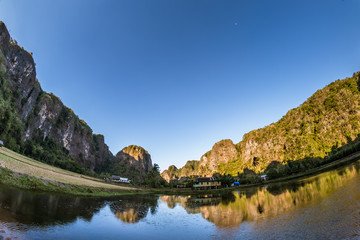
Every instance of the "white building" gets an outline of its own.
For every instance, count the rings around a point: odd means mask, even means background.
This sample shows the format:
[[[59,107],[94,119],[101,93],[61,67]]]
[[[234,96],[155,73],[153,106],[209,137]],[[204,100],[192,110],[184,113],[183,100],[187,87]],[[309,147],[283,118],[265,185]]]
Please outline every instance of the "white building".
[[[132,182],[127,178],[123,178],[119,176],[113,175],[111,178],[112,181],[115,182],[128,183]]]

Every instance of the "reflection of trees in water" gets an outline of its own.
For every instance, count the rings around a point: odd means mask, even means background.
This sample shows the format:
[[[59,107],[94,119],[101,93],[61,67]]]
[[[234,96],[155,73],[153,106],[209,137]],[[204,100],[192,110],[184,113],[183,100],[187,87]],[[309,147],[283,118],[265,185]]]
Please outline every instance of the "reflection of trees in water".
[[[221,228],[238,227],[244,221],[255,221],[262,218],[269,218],[324,198],[350,183],[360,173],[360,164],[356,163],[348,167],[326,173],[306,179],[285,184],[273,184],[265,187],[253,188],[243,191],[234,192],[228,195],[178,196],[161,196],[160,200],[166,203],[170,209],[180,205],[190,214],[201,213],[204,218]],[[21,191],[0,185],[0,222],[24,227],[29,226],[48,226],[71,223],[80,218],[88,221],[108,203],[113,214],[125,223],[135,223],[146,217],[149,211],[155,215],[158,197],[154,196],[132,196],[108,199],[108,201],[102,199],[74,197],[34,193],[27,191]]]
[[[99,199],[101,198],[86,198],[69,196],[57,195],[41,194],[28,191],[24,191],[4,186],[0,186],[0,221],[4,223],[12,223],[25,229],[28,226],[35,226],[46,227],[46,226],[67,224],[75,221],[76,219],[81,218],[90,222],[94,214],[98,212],[108,203],[112,212],[120,219],[125,222],[134,223],[145,217],[150,209],[151,214],[155,214],[157,207],[157,197],[153,196],[143,197],[145,196],[131,196],[119,198]]]
[[[90,198],[70,197],[57,195],[41,194],[28,191],[22,191],[15,189],[1,186],[0,193],[0,220],[4,222],[11,222],[30,225],[41,226],[46,226],[70,223],[74,221],[79,217],[90,222],[94,213],[98,212],[104,205],[104,200]]]
[[[151,214],[155,214],[157,209],[157,197],[153,196],[133,196],[129,197],[125,197],[118,201],[114,201],[110,203],[110,208],[114,215],[118,218],[123,222],[128,223],[135,223],[146,217],[148,213],[149,209],[150,209]]]
[[[360,169],[359,164],[357,163],[343,169],[329,172],[303,180],[284,184],[273,184],[265,187],[253,188],[243,191],[235,192],[230,195],[218,197],[214,196],[206,196],[206,198],[201,200],[202,196],[163,196],[159,198],[168,204],[171,208],[178,204],[185,208],[188,213],[201,213],[204,218],[213,223],[218,227],[238,227],[244,221],[254,221],[263,218],[270,218],[300,206],[305,206],[310,203],[327,197],[340,188],[347,185],[354,177],[358,176]]]
[[[285,183],[287,184],[281,183],[277,183],[271,184],[266,187],[266,190],[273,195],[279,195],[287,191],[291,191],[294,192],[298,191],[299,187],[301,187],[305,186],[305,183],[303,182],[293,182],[291,183]]]
[[[169,195],[162,196],[161,195],[159,199],[164,202],[167,203],[167,206],[172,209],[177,205],[181,206],[185,209],[188,214],[195,214],[200,213],[200,207],[203,206],[215,206],[221,203],[225,205],[229,204],[231,202],[235,201],[235,196],[231,193],[223,195],[217,194],[194,195],[185,196]]]
[[[330,194],[345,185],[359,173],[359,169],[355,167],[349,167],[342,171],[342,176],[333,171],[296,183],[287,184],[283,186],[276,185],[276,190],[270,186],[267,188],[258,188],[257,192],[250,197],[242,192],[235,194],[236,198],[235,202],[231,203],[227,206],[220,204],[215,207],[209,207],[199,210],[203,213],[206,213],[207,218],[206,219],[214,223],[218,226],[230,227],[231,226],[239,226],[242,221],[253,221],[261,218],[277,216],[281,213],[285,212],[300,206],[304,206],[319,199],[325,198]]]
[[[175,208],[176,205],[179,205],[184,207],[187,201],[191,196],[186,196],[168,195],[164,195],[159,197],[159,199],[163,202],[167,203],[167,206],[172,209]]]

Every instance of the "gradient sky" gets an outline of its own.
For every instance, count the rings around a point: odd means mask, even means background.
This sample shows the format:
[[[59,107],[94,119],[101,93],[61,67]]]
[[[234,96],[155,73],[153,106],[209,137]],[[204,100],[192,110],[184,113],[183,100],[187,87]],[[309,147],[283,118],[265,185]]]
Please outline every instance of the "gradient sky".
[[[335,80],[350,76],[360,69],[360,0],[234,0],[108,0],[104,1],[74,0],[0,0],[0,20],[4,21],[14,39],[34,56],[38,78],[44,90],[55,94],[97,133],[104,134],[111,151],[115,154],[127,145],[134,144],[142,146],[150,152],[153,162],[158,163],[162,171],[172,164],[181,167],[189,160],[197,160],[217,142],[223,139],[231,139],[236,143],[242,139],[243,134],[277,121],[290,109],[297,107],[316,91]]]

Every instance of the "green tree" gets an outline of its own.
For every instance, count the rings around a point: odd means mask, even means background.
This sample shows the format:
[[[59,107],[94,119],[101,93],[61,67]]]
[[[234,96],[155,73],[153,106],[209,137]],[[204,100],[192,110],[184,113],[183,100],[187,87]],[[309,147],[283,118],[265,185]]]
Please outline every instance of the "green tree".
[[[160,187],[165,186],[167,185],[166,181],[160,176],[160,169],[158,164],[154,163],[154,165],[152,169],[147,175],[145,182],[145,184],[151,187],[156,188]]]

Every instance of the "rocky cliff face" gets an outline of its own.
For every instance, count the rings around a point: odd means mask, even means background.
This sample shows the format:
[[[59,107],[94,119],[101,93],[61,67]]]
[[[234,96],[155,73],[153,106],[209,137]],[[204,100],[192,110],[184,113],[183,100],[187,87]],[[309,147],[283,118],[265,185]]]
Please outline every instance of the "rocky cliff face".
[[[223,163],[225,164],[231,160],[237,159],[239,154],[236,148],[236,147],[231,140],[227,139],[216,143],[213,147],[212,150],[203,155],[200,160],[200,168],[204,169],[207,172],[216,172],[218,169],[219,164]]]
[[[116,156],[116,160],[121,161],[128,164],[129,166],[133,166],[137,169],[138,169],[141,174],[144,174],[152,170],[152,162],[150,154],[143,148],[139,146],[134,145],[130,145],[130,146],[124,148],[119,152],[118,152]]]
[[[177,174],[178,177],[189,175],[211,175],[216,172],[236,175],[248,169],[258,172],[264,171],[272,161],[283,162],[308,158],[324,158],[329,152],[355,140],[360,132],[360,110],[359,106],[360,102],[359,80],[360,72],[353,74],[353,77],[335,81],[324,88],[319,90],[299,107],[291,110],[282,118],[277,122],[263,128],[252,131],[244,135],[243,140],[237,144],[233,144],[231,140],[223,140],[217,143],[213,146],[212,150],[202,156],[199,163],[199,166],[192,170],[184,166],[171,175],[169,170],[166,172],[168,179]],[[184,175],[184,169],[188,170]]]
[[[131,146],[126,147],[119,152],[117,154],[112,164],[110,164],[109,171],[117,175],[127,177],[131,177],[136,182],[143,182],[147,173],[152,170],[152,162],[150,154],[143,148],[139,146],[133,145],[129,145]]]
[[[175,178],[176,176],[177,178],[176,174],[178,174],[178,170],[176,166],[174,165],[170,165],[168,169],[163,171],[161,174],[161,176],[165,181],[170,182],[170,180]]]
[[[68,151],[69,155],[81,165],[92,170],[102,167],[107,160],[111,160],[112,155],[104,141],[104,137],[99,135],[94,135],[90,127],[84,121],[79,119],[72,111],[63,104],[59,98],[52,94],[48,94],[42,90],[39,83],[36,78],[35,64],[32,55],[19,46],[11,39],[4,23],[0,23],[0,48],[1,70],[5,75],[4,79],[7,83],[12,93],[12,100],[18,116],[20,120],[23,124],[22,129],[22,140],[27,141],[36,138],[50,139]]]
[[[60,161],[67,161],[74,165],[78,164],[84,168],[93,171],[99,171],[110,170],[108,168],[115,159],[104,141],[104,136],[93,133],[91,128],[70,109],[63,104],[61,100],[52,93],[48,94],[42,90],[36,76],[35,64],[32,55],[19,46],[11,39],[4,23],[0,22],[0,83],[1,87],[0,96],[0,139],[4,140],[6,146],[14,150],[34,157],[40,160],[66,168],[67,165]],[[144,149],[124,149],[119,154],[118,160],[125,161],[134,166],[140,168],[143,173],[152,167],[150,156]]]

